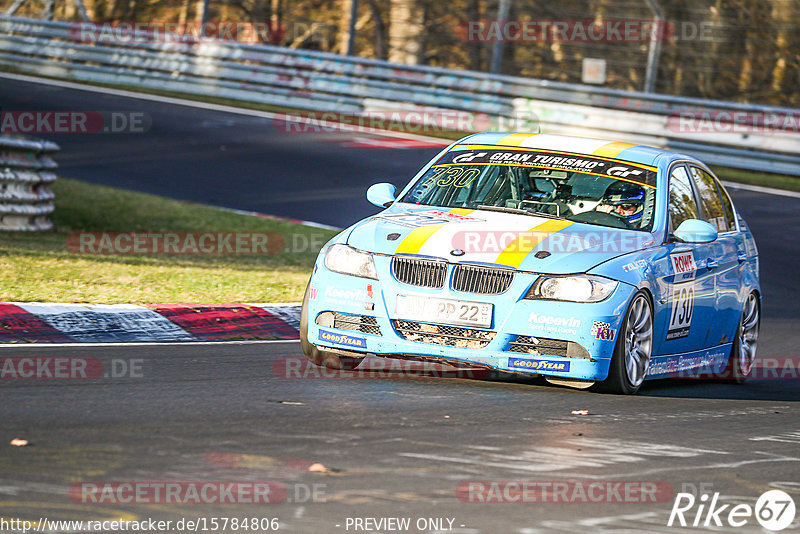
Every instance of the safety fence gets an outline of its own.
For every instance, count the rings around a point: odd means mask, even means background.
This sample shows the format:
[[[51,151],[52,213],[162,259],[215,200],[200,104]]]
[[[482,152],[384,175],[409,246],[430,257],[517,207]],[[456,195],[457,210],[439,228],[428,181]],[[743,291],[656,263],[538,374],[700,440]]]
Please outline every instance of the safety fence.
[[[697,156],[707,163],[745,169],[800,175],[800,110],[606,89],[598,87],[430,67],[401,65],[377,60],[266,45],[214,40],[187,40],[169,33],[156,34],[87,23],[52,22],[14,17],[0,17],[0,65],[24,72],[73,80],[163,90],[309,110],[356,114],[385,110],[459,111],[489,117],[489,124],[504,124],[503,130],[526,130],[537,127],[541,132],[605,138],[663,147]]]

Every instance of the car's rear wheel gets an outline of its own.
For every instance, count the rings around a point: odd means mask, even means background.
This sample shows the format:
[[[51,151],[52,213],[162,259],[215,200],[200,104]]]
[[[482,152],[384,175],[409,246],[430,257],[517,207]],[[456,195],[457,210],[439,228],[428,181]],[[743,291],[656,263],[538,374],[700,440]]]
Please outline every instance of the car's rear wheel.
[[[653,314],[650,300],[645,292],[639,290],[633,298],[628,307],[622,324],[619,331],[615,348],[610,365],[608,377],[605,381],[597,385],[598,391],[617,394],[632,394],[637,392],[644,380],[649,368],[652,350],[653,332]]]
[[[760,304],[757,293],[751,292],[746,300],[737,331],[732,346],[727,367],[719,378],[740,384],[745,382],[751,372],[753,362],[755,358],[760,327]]]
[[[363,360],[363,358],[340,355],[329,351],[321,350],[308,341],[308,318],[309,284],[305,291],[301,310],[300,329],[300,339],[302,351],[308,360],[316,365],[332,369],[343,370],[351,370],[356,368]]]

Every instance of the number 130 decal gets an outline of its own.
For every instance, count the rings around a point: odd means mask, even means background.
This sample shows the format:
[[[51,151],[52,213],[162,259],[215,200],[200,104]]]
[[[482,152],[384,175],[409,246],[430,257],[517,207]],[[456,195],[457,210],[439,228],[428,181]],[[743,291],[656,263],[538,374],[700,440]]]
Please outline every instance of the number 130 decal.
[[[672,304],[666,338],[668,340],[683,338],[689,335],[694,308],[695,294],[695,282],[696,266],[692,252],[690,251],[670,255],[675,276],[672,288]]]
[[[467,168],[454,166],[448,167],[440,167],[436,168],[432,176],[427,179],[424,185],[435,185],[441,187],[453,186],[459,188],[465,187],[469,186],[476,177],[480,174],[480,170],[475,168]]]

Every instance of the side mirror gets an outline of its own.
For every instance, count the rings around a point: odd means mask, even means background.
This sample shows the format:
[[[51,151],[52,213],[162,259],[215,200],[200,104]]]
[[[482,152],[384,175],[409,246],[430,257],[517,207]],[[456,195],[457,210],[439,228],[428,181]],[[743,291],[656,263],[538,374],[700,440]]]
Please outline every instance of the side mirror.
[[[687,219],[680,224],[678,228],[671,234],[676,238],[686,243],[707,243],[715,241],[718,236],[718,232],[716,228],[707,222],[697,219]]]
[[[395,201],[396,187],[389,183],[378,183],[369,187],[366,193],[367,200],[374,205],[382,208],[387,207]]]

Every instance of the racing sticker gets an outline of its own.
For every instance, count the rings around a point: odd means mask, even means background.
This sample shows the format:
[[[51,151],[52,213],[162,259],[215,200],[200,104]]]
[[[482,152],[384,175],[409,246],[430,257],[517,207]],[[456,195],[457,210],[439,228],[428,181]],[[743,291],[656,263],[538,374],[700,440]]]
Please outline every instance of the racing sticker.
[[[403,226],[414,228],[441,224],[451,222],[482,222],[485,220],[477,218],[441,210],[428,210],[426,211],[412,212],[384,215],[379,216],[378,218],[384,220]]]
[[[570,362],[565,362],[550,360],[538,360],[523,358],[509,358],[508,363],[508,368],[513,368],[544,371],[563,372],[569,372],[570,368]]]
[[[320,328],[318,336],[319,340],[344,346],[349,347],[362,348],[366,350],[367,346],[365,338],[350,336],[342,334],[337,334]]]
[[[608,323],[597,321],[593,321],[591,332],[592,336],[597,339],[607,341],[613,341],[616,334],[616,330],[611,328],[611,325]]]
[[[687,337],[689,333],[694,309],[695,289],[696,265],[692,250],[670,255],[671,261],[675,275],[671,289],[672,293],[671,305],[666,340],[672,340]]]
[[[621,161],[567,153],[541,151],[521,149],[482,149],[462,151],[451,151],[444,155],[434,166],[435,173],[425,183],[430,185],[444,183],[457,186],[462,182],[468,184],[475,178],[470,174],[453,172],[452,179],[446,170],[439,170],[439,166],[468,165],[484,165],[488,164],[522,166],[581,172],[617,178],[635,182],[652,187],[656,185],[656,175],[653,168]]]
[[[635,271],[640,269],[644,269],[648,266],[646,260],[639,260],[634,262],[626,264],[622,266],[623,271],[628,272]]]

